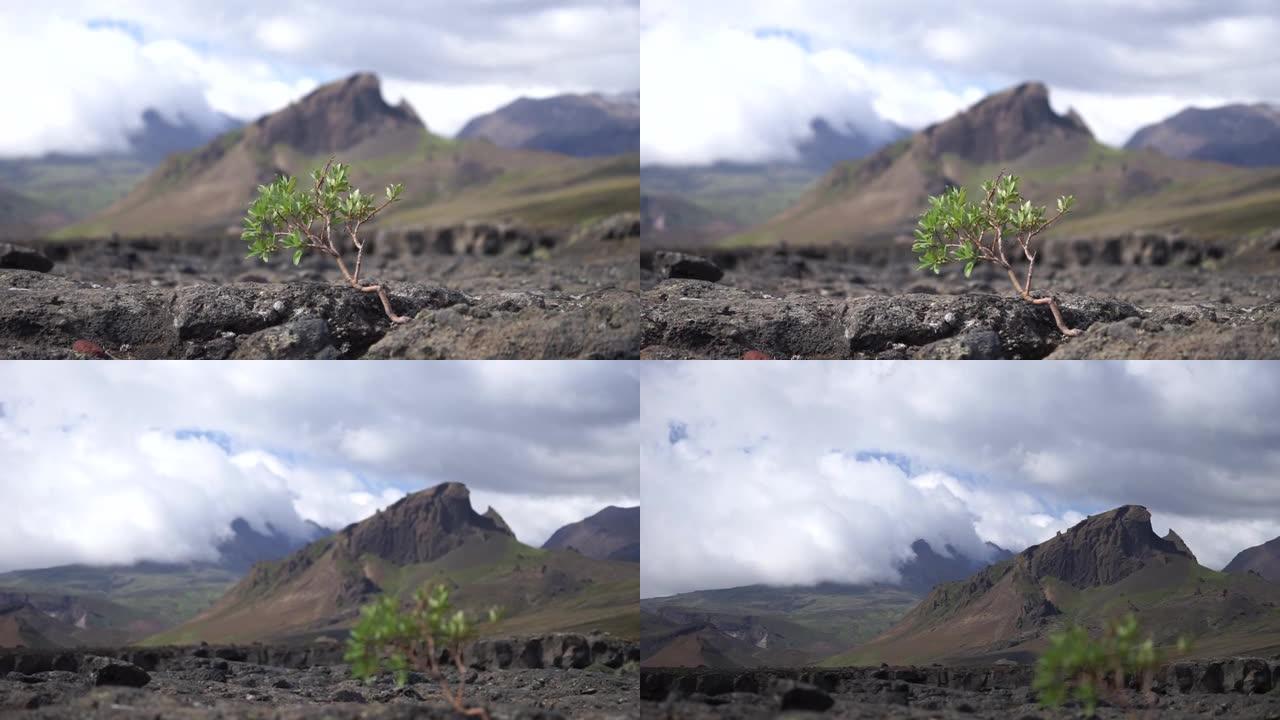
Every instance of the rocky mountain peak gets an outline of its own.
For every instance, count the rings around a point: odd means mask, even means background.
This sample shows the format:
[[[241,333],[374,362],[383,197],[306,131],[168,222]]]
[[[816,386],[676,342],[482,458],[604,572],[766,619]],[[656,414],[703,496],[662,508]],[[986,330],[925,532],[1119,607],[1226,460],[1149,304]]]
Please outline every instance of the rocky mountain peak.
[[[469,541],[496,534],[513,536],[512,532],[496,513],[482,515],[475,512],[470,503],[470,492],[464,484],[450,482],[408,495],[389,507],[359,523],[349,526],[340,533],[341,539],[352,558],[368,553],[401,565],[432,561]]]
[[[1194,556],[1177,535],[1172,533],[1163,538],[1155,534],[1151,526],[1151,513],[1143,506],[1127,505],[1090,517],[1049,541],[1029,548],[1018,556],[1019,564],[1035,578],[1055,577],[1079,588],[1084,588],[1112,584],[1119,581],[1150,563],[1178,556],[1195,561]]]
[[[1037,146],[1057,140],[1065,140],[1080,137],[1091,138],[1092,134],[1077,113],[1058,115],[1050,106],[1048,88],[1041,82],[1029,82],[989,96],[953,118],[931,126],[922,131],[923,139],[931,155],[937,157],[947,153],[953,153],[973,162],[1001,162],[1015,159]]]
[[[309,154],[321,154],[343,150],[380,133],[405,127],[423,127],[422,122],[410,106],[403,102],[396,106],[389,105],[383,98],[378,77],[370,73],[358,73],[347,78],[321,86],[300,100],[277,112],[264,116],[253,123],[255,144],[264,149],[281,143]]]
[[[482,516],[493,521],[498,528],[505,531],[509,534],[513,534],[506,522],[497,511],[491,505]]]

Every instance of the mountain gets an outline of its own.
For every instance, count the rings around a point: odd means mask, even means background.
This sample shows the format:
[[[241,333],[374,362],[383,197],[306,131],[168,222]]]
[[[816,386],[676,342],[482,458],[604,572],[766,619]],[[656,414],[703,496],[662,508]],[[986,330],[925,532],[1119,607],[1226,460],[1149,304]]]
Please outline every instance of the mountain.
[[[59,231],[60,236],[99,236],[115,232],[126,235],[236,233],[257,186],[283,174],[306,176],[333,156],[351,165],[351,183],[373,193],[396,181],[405,184],[403,200],[380,217],[378,222],[397,226],[453,223],[471,220],[515,218],[532,225],[568,227],[593,217],[636,210],[638,156],[585,159],[533,151],[506,149],[484,140],[451,140],[432,134],[406,102],[393,106],[384,101],[377,76],[358,74],[323,86],[285,108],[218,137],[199,149],[171,156],[124,197],[86,221]]]
[[[1021,176],[1023,194],[1037,203],[1051,205],[1054,198],[1065,193],[1077,196],[1076,210],[1053,229],[1054,234],[1089,235],[1133,230],[1179,228],[1207,237],[1235,237],[1280,224],[1280,170],[1251,170],[1214,163],[1170,158],[1150,150],[1134,151],[1119,150],[1100,144],[1075,112],[1059,115],[1050,107],[1048,89],[1041,83],[1028,83],[991,95],[952,118],[930,126],[863,159],[837,165],[788,208],[752,228],[723,241],[727,244],[774,244],[889,243],[906,240],[928,197],[956,184],[976,193],[981,184],[1003,170]]]
[[[1195,654],[1271,654],[1280,648],[1280,587],[1252,575],[1230,575],[1203,568],[1182,540],[1172,530],[1163,538],[1154,533],[1146,507],[1125,506],[1090,517],[1051,539],[962,580],[938,585],[893,627],[872,640],[823,662],[828,665],[895,663],[1029,661],[1045,648],[1050,634],[1074,623],[1100,633],[1107,620],[1132,612],[1161,645],[1173,645],[1181,636],[1191,639]]]
[[[543,99],[520,98],[492,112],[472,119],[456,134],[459,139],[484,138],[502,147],[545,151],[580,157],[608,156],[640,152],[640,116],[638,98],[609,96],[600,94],[567,94]]]
[[[495,510],[481,515],[471,508],[469,490],[462,484],[446,483],[409,495],[375,515],[311,544],[277,561],[260,563],[207,610],[178,627],[147,639],[152,644],[296,639],[321,634],[343,634],[358,615],[360,607],[384,592],[406,598],[424,584],[448,584],[459,606],[477,611],[496,603],[506,614],[498,631],[510,633],[602,629],[621,635],[637,635],[638,568],[633,564],[595,560],[572,552],[539,550],[519,543]]]
[[[985,543],[990,556],[986,560],[970,558],[950,545],[944,547],[944,554],[938,554],[924,539],[918,539],[910,546],[915,556],[910,560],[900,564],[898,568],[901,576],[899,587],[922,594],[926,593],[938,584],[963,578],[995,562],[999,562],[1012,557],[1012,553],[992,543]]]
[[[871,134],[849,123],[835,123],[818,116],[809,123],[809,134],[796,141],[793,148],[795,157],[789,160],[763,163],[720,162],[707,165],[645,165],[641,171],[643,229],[647,238],[665,246],[699,245],[726,237],[758,224],[781,212],[801,198],[806,190],[836,164],[863,157],[910,134],[908,130],[888,122],[883,133]]]
[[[988,565],[985,561],[969,558],[948,545],[940,554],[922,539],[911,544],[913,556],[898,566],[900,581],[896,584],[857,585],[837,583],[783,587],[760,585],[693,592],[667,597],[642,600],[642,664],[657,667],[689,666],[732,667],[808,665],[833,655],[854,644],[873,638],[905,615],[936,583],[963,578]],[[988,550],[996,561],[1009,557],[1011,553],[989,543]]]
[[[187,620],[206,608],[239,580],[255,562],[280,559],[312,540],[332,533],[311,522],[305,538],[294,538],[266,524],[261,532],[239,517],[230,526],[231,535],[217,546],[219,558],[213,562],[173,563],[141,562],[129,565],[101,566],[75,565],[0,573],[0,601],[7,600],[12,607],[8,621],[12,627],[30,627],[52,644],[119,644],[142,639]],[[37,623],[30,622],[30,608],[24,609],[22,603],[33,607],[44,619]],[[0,636],[0,647],[6,644]]]
[[[1170,157],[1211,161],[1249,167],[1280,166],[1280,107],[1259,103],[1255,104],[1233,104],[1210,109],[1188,108],[1160,122],[1140,128],[1123,147],[1132,150],[1150,148]]]
[[[543,544],[543,550],[571,549],[591,558],[640,563],[640,507],[622,508],[610,506],[583,520],[560,528]]]
[[[260,532],[242,518],[237,518],[231,523],[232,537],[218,545],[219,557],[218,565],[238,573],[245,573],[255,564],[263,561],[276,560],[309,543],[331,534],[333,532],[310,521],[306,522],[307,532],[304,538],[295,538],[284,533],[267,523],[264,528],[265,532]]]
[[[130,150],[125,154],[153,166],[158,164],[171,154],[186,151],[203,145],[219,135],[242,126],[243,122],[226,114],[216,113],[207,123],[197,123],[180,114],[171,119],[155,109],[146,109],[141,116],[142,126],[128,135]]]
[[[147,109],[140,118],[140,127],[128,135],[128,149],[91,154],[71,154],[53,153],[42,156],[0,159],[0,182],[38,206],[37,212],[26,211],[28,223],[6,208],[5,192],[0,189],[0,236],[41,236],[102,209],[121,198],[152,169],[172,153],[187,151],[205,144],[218,135],[241,125],[240,121],[225,115],[216,115],[203,123],[196,123],[181,115],[171,120],[156,110]],[[29,220],[32,214],[39,215],[33,223]]]
[[[1230,573],[1246,573],[1253,572],[1271,581],[1280,581],[1280,538],[1276,538],[1263,544],[1243,550],[1229,563],[1224,567],[1223,572]]]

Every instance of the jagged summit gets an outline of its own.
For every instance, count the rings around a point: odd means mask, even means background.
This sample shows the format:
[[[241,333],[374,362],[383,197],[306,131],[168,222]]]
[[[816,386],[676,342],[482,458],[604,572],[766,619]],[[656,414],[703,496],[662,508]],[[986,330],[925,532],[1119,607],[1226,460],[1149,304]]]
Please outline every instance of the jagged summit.
[[[1140,569],[1155,558],[1168,555],[1179,555],[1194,561],[1194,556],[1175,534],[1172,539],[1160,538],[1152,529],[1150,512],[1143,506],[1127,505],[1090,517],[1049,541],[1029,548],[1019,555],[1019,559],[1034,578],[1055,577],[1079,588],[1113,584]]]
[[[934,158],[950,152],[975,163],[1005,162],[1018,158],[1039,145],[1076,138],[1092,139],[1092,134],[1079,115],[1072,111],[1065,115],[1057,115],[1050,106],[1048,88],[1041,82],[1028,82],[988,96],[957,116],[926,128],[920,138]]]
[[[409,564],[433,561],[472,539],[482,539],[491,534],[514,535],[497,513],[480,515],[471,506],[469,489],[463,484],[450,482],[408,495],[386,509],[359,523],[349,526],[339,533],[339,543],[355,558],[367,553],[398,564]]]
[[[495,508],[494,509],[491,505],[482,516],[491,520],[492,520],[499,530],[503,530],[510,534],[514,535],[510,528]]]
[[[423,128],[423,122],[405,101],[396,106],[389,105],[383,98],[378,77],[370,73],[358,73],[347,78],[321,86],[300,100],[277,112],[261,117],[252,124],[254,144],[264,149],[283,144],[308,154],[332,153],[351,147],[364,140],[384,132],[408,127]]]

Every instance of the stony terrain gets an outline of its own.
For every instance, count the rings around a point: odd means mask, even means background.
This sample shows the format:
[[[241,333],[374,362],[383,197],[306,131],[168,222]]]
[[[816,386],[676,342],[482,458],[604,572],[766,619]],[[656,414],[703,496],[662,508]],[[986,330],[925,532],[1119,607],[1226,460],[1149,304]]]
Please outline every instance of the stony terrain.
[[[389,674],[366,684],[352,678],[341,660],[342,646],[331,643],[312,647],[234,646],[53,652],[0,650],[0,715],[39,718],[181,717],[186,718],[337,718],[455,718],[434,681],[420,674],[411,674],[407,686],[397,687]],[[637,718],[637,646],[600,635],[556,635],[515,640],[481,641],[469,652],[468,697],[473,705],[483,705],[493,718]],[[458,673],[452,670],[447,679],[456,683]]]
[[[1018,300],[1005,277],[986,264],[966,280],[957,270],[937,276],[917,271],[906,247],[897,244],[859,249],[785,249],[721,251],[701,257],[679,252],[642,252],[646,288],[642,294],[642,357],[652,359],[725,358],[1015,359],[1208,358],[1280,358],[1280,235],[1280,231],[1240,248],[1161,234],[1138,234],[1092,240],[1059,241],[1046,245],[1037,272],[1036,290],[1052,290],[1069,324],[1086,332],[1070,339],[1058,332],[1047,309]]]
[[[645,718],[772,718],[781,712],[808,711],[831,717],[866,719],[895,718],[941,718],[1045,720],[1080,717],[1080,710],[1072,705],[1052,710],[1041,708],[1031,684],[1035,669],[1028,665],[1001,664],[969,667],[863,667],[822,669],[714,670],[641,668],[641,712]],[[1179,662],[1164,667],[1154,676],[1151,695],[1133,689],[1103,700],[1096,714],[1101,718],[1192,718],[1197,717],[1274,718],[1280,715],[1280,659],[1234,658]]]
[[[621,214],[568,236],[494,224],[474,224],[423,231],[380,233],[373,242],[365,276],[387,284],[393,307],[414,320],[392,328],[375,296],[341,286],[337,269],[326,257],[308,257],[296,269],[283,258],[268,265],[246,261],[243,244],[234,238],[55,241],[25,242],[0,248],[0,358],[242,358],[246,359],[365,358],[568,358],[621,359],[638,357],[639,275],[636,260],[639,220],[633,215]]]

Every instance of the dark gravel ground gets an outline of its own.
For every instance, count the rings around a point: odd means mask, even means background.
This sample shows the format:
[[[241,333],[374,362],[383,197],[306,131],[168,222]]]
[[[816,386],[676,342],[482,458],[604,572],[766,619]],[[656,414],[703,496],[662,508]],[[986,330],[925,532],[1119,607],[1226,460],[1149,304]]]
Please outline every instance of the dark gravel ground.
[[[392,327],[375,296],[343,286],[333,260],[314,254],[295,267],[282,257],[269,264],[247,260],[243,243],[234,238],[177,238],[22,242],[33,252],[0,247],[0,358],[239,358],[250,359],[411,358],[551,358],[628,359],[639,355],[638,221],[622,214],[570,235],[554,235],[513,227],[482,225],[383,234],[372,237],[362,277],[385,284],[396,312],[413,318],[409,323]]]
[[[309,664],[307,653],[290,650],[261,656],[239,652],[214,652],[198,649],[169,649],[158,657],[154,651],[78,651],[16,658],[15,668],[0,676],[0,715],[7,717],[66,718],[455,718],[438,684],[422,674],[412,673],[407,684],[400,688],[388,674],[367,683],[351,678],[348,667],[339,663]],[[624,659],[636,646],[595,640],[591,655],[573,663],[553,651],[550,638],[543,638],[538,646],[547,652],[550,665],[521,654],[503,664],[493,660],[473,662],[465,677],[468,705],[482,707],[494,718],[638,718],[638,671],[635,663]],[[445,678],[455,688],[460,675],[451,669]],[[295,667],[258,662],[263,659],[289,663]],[[117,657],[107,657],[93,652],[109,652]]]
[[[870,720],[874,718],[937,718],[983,720],[1063,720],[1084,716],[1074,703],[1057,709],[1042,708],[1031,685],[1033,671],[1030,665],[979,667],[903,667],[721,671],[702,669],[641,669],[642,717],[651,718],[744,719],[817,716]],[[1158,672],[1150,694],[1129,690],[1104,698],[1097,711],[1098,718],[1235,718],[1260,719],[1280,717],[1280,692],[1273,681],[1280,666],[1278,659],[1232,658],[1175,663]]]
[[[962,359],[1280,358],[1280,234],[1233,246],[1151,234],[1050,243],[1043,249],[1034,287],[1057,297],[1069,325],[1086,330],[1080,337],[1067,338],[1058,332],[1047,309],[1017,299],[1006,276],[987,263],[967,279],[956,269],[937,275],[917,271],[906,248],[894,245],[870,249],[775,249],[708,252],[702,257],[688,253],[647,250],[641,253],[646,288],[642,293],[642,357],[656,359],[739,358],[746,354],[776,358]]]

